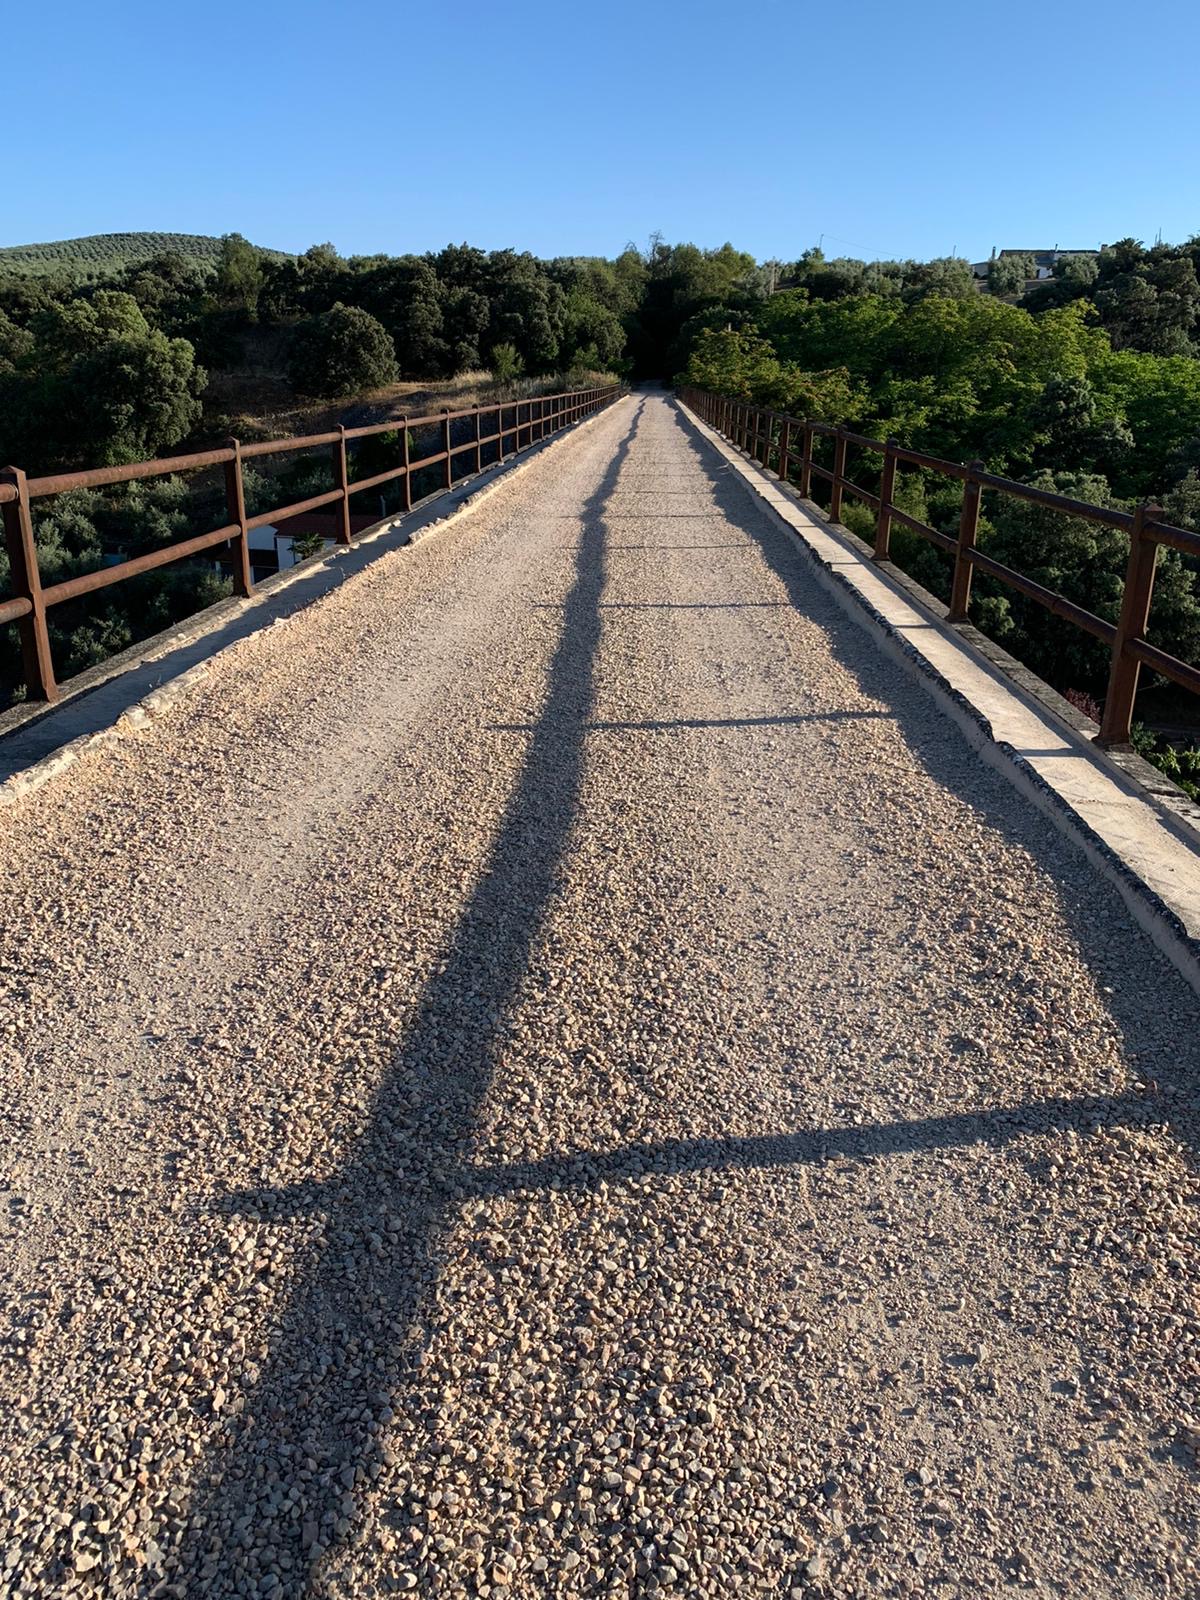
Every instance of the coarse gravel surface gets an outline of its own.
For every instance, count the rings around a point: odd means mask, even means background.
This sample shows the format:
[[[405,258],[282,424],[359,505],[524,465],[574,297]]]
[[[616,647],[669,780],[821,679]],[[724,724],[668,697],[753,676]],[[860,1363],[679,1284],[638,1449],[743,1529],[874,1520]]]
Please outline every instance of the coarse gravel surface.
[[[808,563],[662,394],[633,395],[535,457],[434,538],[383,558],[315,606],[228,650],[174,710],[0,815],[0,1072],[3,1076],[0,1327],[0,1597],[564,1596],[1197,1595],[1197,1131],[1200,1005],[1079,852],[975,756],[937,705],[824,596]]]

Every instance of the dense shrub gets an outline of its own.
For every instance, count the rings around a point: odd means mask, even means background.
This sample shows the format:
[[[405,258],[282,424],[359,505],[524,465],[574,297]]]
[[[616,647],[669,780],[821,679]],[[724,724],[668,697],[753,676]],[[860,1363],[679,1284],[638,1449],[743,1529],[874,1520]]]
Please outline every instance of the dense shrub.
[[[291,382],[300,393],[322,397],[336,397],[373,389],[395,381],[398,375],[394,342],[380,322],[361,308],[337,303],[329,311],[313,316],[295,331],[290,366]]]

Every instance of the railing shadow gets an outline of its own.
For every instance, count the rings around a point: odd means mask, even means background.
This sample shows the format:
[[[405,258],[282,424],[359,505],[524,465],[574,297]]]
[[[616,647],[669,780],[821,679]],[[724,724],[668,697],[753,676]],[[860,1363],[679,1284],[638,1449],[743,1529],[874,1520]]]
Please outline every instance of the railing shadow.
[[[319,1214],[326,1243],[312,1252],[257,1381],[233,1402],[239,1411],[233,1439],[202,1465],[186,1535],[172,1572],[191,1595],[253,1594],[272,1566],[283,1574],[276,1593],[291,1599],[311,1593],[323,1553],[351,1531],[356,1488],[378,1471],[379,1440],[398,1387],[418,1371],[425,1297],[436,1281],[441,1250],[505,1034],[505,1012],[528,966],[578,811],[588,722],[593,712],[605,573],[606,509],[640,424],[642,400],[596,492],[585,504],[576,573],[550,669],[546,699],[491,856],[455,931],[447,957],[428,985],[375,1103],[369,1125],[346,1164],[327,1182],[227,1198],[222,1209],[265,1211],[274,1219]],[[397,1104],[405,1094],[421,1102],[414,1114]]]

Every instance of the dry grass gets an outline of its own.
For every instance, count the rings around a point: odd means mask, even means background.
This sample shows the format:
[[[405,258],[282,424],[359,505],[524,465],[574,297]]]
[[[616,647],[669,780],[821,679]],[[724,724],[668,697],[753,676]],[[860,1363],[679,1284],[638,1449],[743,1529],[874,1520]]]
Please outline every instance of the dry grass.
[[[338,401],[299,401],[284,378],[261,364],[233,372],[213,372],[206,398],[209,410],[208,431],[230,431],[243,440],[288,437],[329,430],[341,424],[359,426],[448,409],[463,409],[501,399],[510,400],[558,390],[563,384],[561,376],[522,379],[506,385],[497,385],[487,370],[469,371],[439,382],[403,381]],[[587,375],[597,381],[612,380],[605,374]]]

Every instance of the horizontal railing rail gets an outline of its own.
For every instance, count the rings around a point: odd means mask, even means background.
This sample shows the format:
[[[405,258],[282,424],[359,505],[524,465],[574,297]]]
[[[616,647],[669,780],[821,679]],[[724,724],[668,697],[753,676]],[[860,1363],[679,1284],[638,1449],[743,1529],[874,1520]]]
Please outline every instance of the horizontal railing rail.
[[[855,497],[877,513],[872,555],[877,562],[889,559],[893,523],[916,533],[954,558],[948,622],[968,622],[973,574],[977,569],[1110,646],[1109,675],[1098,742],[1107,746],[1129,743],[1140,670],[1144,665],[1187,690],[1200,694],[1200,669],[1156,647],[1146,639],[1159,546],[1165,546],[1200,559],[1200,533],[1166,523],[1162,507],[1146,503],[1131,512],[1099,506],[991,473],[982,462],[957,463],[901,446],[895,439],[880,441],[831,424],[794,417],[744,400],[686,387],[681,396],[699,417],[769,470],[773,456],[780,480],[796,483],[802,496],[809,496],[814,475],[830,485],[829,519],[840,521],[844,495]],[[977,547],[981,500],[985,489],[1128,533],[1129,555],[1118,620],[1113,624],[1007,565]],[[963,482],[963,496],[956,538],[913,517],[894,504],[897,468],[903,463]],[[856,484],[846,474],[849,447],[883,456],[878,493]],[[814,436],[833,440],[833,464],[831,468],[813,459]]]
[[[30,478],[17,467],[0,471],[0,509],[10,566],[11,597],[0,599],[0,624],[17,623],[26,689],[30,698],[53,702],[58,694],[47,621],[48,609],[155,569],[224,546],[226,558],[232,560],[235,592],[247,596],[253,588],[249,532],[328,506],[338,506],[335,539],[339,545],[351,544],[350,497],[395,482],[403,483],[403,512],[412,511],[414,474],[443,464],[442,493],[453,487],[459,458],[473,457],[462,477],[484,470],[483,451],[496,445],[495,466],[608,405],[625,391],[616,385],[567,391],[516,400],[496,400],[474,407],[279,439],[242,443],[234,438],[221,448],[124,465]],[[216,467],[223,468],[227,522],[221,527],[47,586],[42,585],[31,506],[35,501],[81,489],[99,488]],[[245,460],[331,446],[333,489],[247,516],[243,467]],[[351,478],[348,443],[391,433],[399,435],[401,465],[360,479]],[[413,431],[438,426],[438,448],[416,460],[410,458]],[[456,444],[453,425],[473,419],[474,431]],[[494,418],[494,432],[482,433],[485,417]]]

